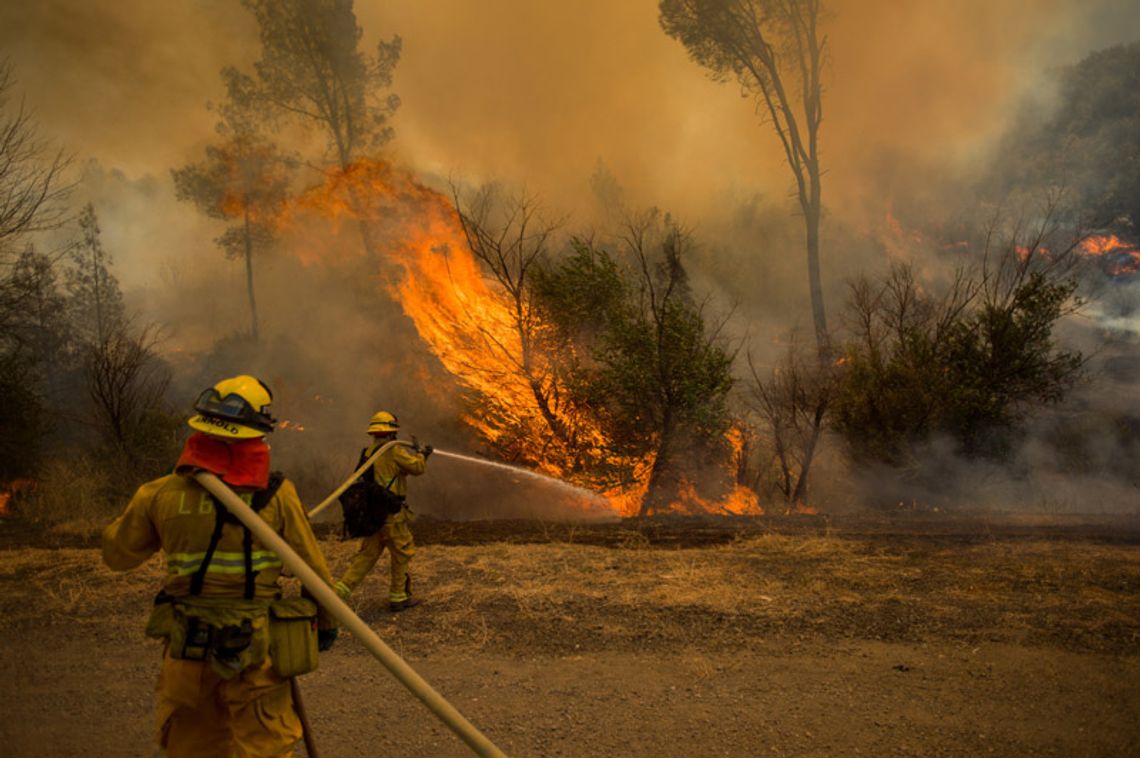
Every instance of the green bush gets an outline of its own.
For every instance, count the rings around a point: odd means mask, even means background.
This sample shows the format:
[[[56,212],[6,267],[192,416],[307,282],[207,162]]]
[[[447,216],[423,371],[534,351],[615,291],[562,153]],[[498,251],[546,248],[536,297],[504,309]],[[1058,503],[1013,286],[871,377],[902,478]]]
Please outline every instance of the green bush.
[[[949,290],[937,296],[920,285],[909,266],[897,266],[879,282],[862,279],[853,286],[850,307],[854,334],[845,347],[844,369],[833,407],[835,425],[855,459],[904,465],[916,447],[939,434],[954,439],[961,454],[998,460],[1008,456],[1027,411],[1040,404],[1060,401],[1082,372],[1082,355],[1056,347],[1052,328],[1072,307],[1075,282],[1052,271],[1032,271],[1020,263],[998,287],[984,269],[972,275],[961,272]]]

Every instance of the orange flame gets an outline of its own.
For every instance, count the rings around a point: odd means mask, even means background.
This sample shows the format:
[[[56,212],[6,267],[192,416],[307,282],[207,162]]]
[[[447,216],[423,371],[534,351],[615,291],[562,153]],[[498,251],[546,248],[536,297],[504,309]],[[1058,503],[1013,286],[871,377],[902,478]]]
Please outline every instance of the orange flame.
[[[455,208],[445,196],[420,184],[412,177],[380,162],[360,162],[345,171],[330,172],[323,185],[310,190],[297,203],[291,213],[313,212],[334,220],[363,219],[385,227],[385,256],[399,267],[402,275],[391,279],[388,288],[434,354],[473,402],[464,420],[490,445],[521,437],[526,442],[519,447],[532,457],[526,462],[542,473],[601,492],[620,515],[636,515],[647,487],[654,456],[634,460],[614,455],[599,424],[586,413],[555,405],[547,409],[562,427],[573,431],[573,449],[553,431],[535,395],[558,397],[551,367],[541,354],[532,355],[528,371],[521,366],[522,338],[518,330],[514,304],[494,280],[487,277],[469,248]],[[691,486],[683,492],[675,510],[689,512],[760,513],[755,494],[740,486],[721,502],[704,501]],[[590,479],[591,464],[606,464],[633,473],[633,483],[621,486],[605,485]]]
[[[12,498],[19,495],[35,492],[38,484],[34,479],[16,479],[7,484],[0,492],[0,518],[5,518],[13,515],[11,507]]]
[[[708,513],[730,515],[762,515],[765,511],[760,507],[758,498],[755,492],[741,485],[736,485],[730,494],[726,497],[717,501],[706,499],[700,496],[690,481],[686,480],[681,482],[679,502],[675,504],[674,509],[683,513],[695,514]]]
[[[1079,251],[1089,257],[1102,259],[1105,270],[1112,277],[1140,273],[1140,248],[1122,240],[1115,234],[1089,236],[1079,244]]]
[[[239,137],[216,149],[218,160],[218,169],[224,174],[218,178],[225,189],[217,204],[217,209],[225,218],[234,219],[247,217],[251,223],[272,227],[280,226],[285,209],[284,188],[288,180],[288,175],[282,162],[278,160],[271,145],[251,138]]]

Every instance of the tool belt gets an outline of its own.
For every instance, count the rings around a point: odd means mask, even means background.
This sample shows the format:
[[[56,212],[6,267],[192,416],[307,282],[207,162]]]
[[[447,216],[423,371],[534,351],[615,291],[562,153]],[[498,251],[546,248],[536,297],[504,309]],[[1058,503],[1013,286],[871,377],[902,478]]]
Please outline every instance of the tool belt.
[[[245,601],[227,598],[177,598],[159,593],[146,630],[148,636],[166,640],[168,653],[172,658],[206,662],[224,679],[232,678],[248,667],[259,665],[269,656],[275,673],[283,677],[295,676],[315,670],[318,660],[317,637],[317,605],[306,598],[281,599],[270,601]]]
[[[243,598],[201,597],[206,574],[226,523],[241,523],[215,500],[215,525],[203,560],[191,578],[189,596],[176,598],[163,591],[158,594],[146,630],[148,636],[166,640],[171,658],[207,662],[222,677],[228,679],[270,657],[275,671],[283,678],[314,671],[318,661],[317,606],[313,601],[303,598],[256,600],[255,573],[252,569],[252,534],[243,524],[243,551],[245,559]],[[272,472],[267,486],[251,497],[251,508],[256,514],[265,507],[284,481],[281,472]]]

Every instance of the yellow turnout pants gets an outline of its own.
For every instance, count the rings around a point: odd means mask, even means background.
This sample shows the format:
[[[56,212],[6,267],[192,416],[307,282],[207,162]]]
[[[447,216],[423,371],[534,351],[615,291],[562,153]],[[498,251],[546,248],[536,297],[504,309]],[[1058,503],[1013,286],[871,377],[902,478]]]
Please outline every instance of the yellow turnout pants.
[[[159,741],[169,758],[263,758],[292,755],[294,745],[303,735],[300,720],[295,710],[289,681],[272,671],[270,658],[248,668],[232,679],[224,680],[205,662],[174,659],[166,654],[158,684],[158,703],[157,714]]]
[[[338,588],[342,585],[349,592],[355,590],[379,560],[385,548],[389,551],[391,558],[389,602],[400,602],[408,599],[407,586],[408,566],[415,553],[414,541],[409,525],[409,511],[405,506],[400,512],[388,517],[383,527],[376,533],[362,539],[359,550],[338,583]]]

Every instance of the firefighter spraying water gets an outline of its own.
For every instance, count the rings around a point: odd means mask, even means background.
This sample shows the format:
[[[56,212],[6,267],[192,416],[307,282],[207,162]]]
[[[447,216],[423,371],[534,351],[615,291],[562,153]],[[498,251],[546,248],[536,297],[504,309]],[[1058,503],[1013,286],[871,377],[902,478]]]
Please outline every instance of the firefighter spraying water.
[[[346,536],[362,537],[359,550],[335,588],[342,598],[348,598],[377,562],[386,548],[391,556],[389,596],[389,611],[398,612],[419,605],[420,599],[412,595],[412,584],[408,566],[416,551],[410,525],[412,517],[407,504],[407,477],[422,475],[434,448],[429,444],[424,447],[386,444],[395,441],[399,426],[397,417],[388,411],[377,411],[370,420],[366,431],[373,439],[372,445],[361,451],[358,467],[366,461],[374,461],[353,490],[342,496],[346,519]],[[359,499],[349,498],[350,492],[359,494]]]
[[[523,468],[464,454],[433,448],[432,455],[489,467],[514,475],[527,477],[598,506],[613,511],[610,502],[603,496],[590,490],[538,472]],[[374,449],[367,459],[362,461],[356,470],[324,500],[307,513],[311,520],[344,495],[349,488],[361,478],[385,449]],[[388,444],[419,448],[415,442],[394,441]]]
[[[437,456],[450,458],[479,465],[488,466],[514,474],[534,479],[584,499],[608,505],[604,497],[592,491],[535,471],[468,455],[436,449],[433,451]]]

